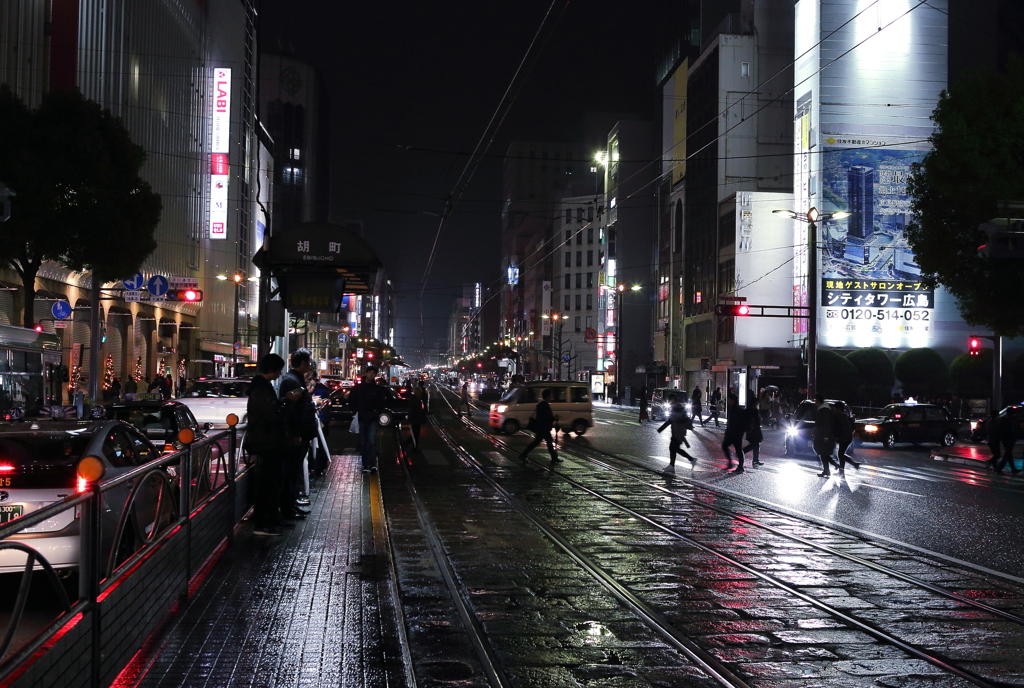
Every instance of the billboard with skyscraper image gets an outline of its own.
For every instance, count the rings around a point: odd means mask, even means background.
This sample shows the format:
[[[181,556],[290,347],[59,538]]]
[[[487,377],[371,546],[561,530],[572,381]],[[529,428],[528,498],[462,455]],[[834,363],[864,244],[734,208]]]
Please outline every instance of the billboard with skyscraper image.
[[[822,222],[820,229],[820,298],[825,336],[842,333],[883,336],[929,333],[933,327],[934,291],[921,283],[919,269],[905,237],[905,230],[910,218],[910,202],[906,185],[912,164],[921,160],[926,151],[897,148],[874,138],[828,136],[824,142],[821,178],[823,212],[846,211],[852,214],[847,218]]]

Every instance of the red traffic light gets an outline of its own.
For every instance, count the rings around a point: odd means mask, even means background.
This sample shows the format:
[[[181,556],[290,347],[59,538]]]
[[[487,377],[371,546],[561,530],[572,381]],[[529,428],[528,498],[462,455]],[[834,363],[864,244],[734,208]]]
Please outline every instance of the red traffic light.
[[[721,316],[749,316],[751,311],[750,306],[743,304],[725,304],[723,305],[717,305],[715,308],[716,315]]]
[[[375,358],[373,352],[367,352],[366,354],[366,358],[371,359]]]
[[[167,301],[188,302],[197,303],[203,301],[203,291],[198,289],[187,288],[175,289],[168,290],[165,297]]]
[[[972,337],[969,341],[969,355],[974,356],[980,355],[981,346],[981,342],[980,338]]]

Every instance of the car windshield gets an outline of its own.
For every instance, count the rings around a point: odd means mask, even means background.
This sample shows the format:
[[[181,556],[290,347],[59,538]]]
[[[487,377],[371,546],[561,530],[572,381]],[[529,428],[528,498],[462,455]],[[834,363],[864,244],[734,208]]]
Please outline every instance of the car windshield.
[[[11,461],[22,465],[34,463],[53,463],[75,461],[83,455],[92,437],[92,434],[64,432],[26,435],[10,435],[0,436],[0,465]]]
[[[504,402],[509,402],[513,401],[516,397],[517,393],[523,388],[520,387],[512,387],[500,400]]]
[[[902,417],[906,411],[904,407],[896,405],[889,405],[881,410],[878,414],[878,418],[889,419],[893,419]]]
[[[175,426],[174,411],[172,407],[165,407],[161,408],[131,408],[115,409],[114,417],[118,420],[124,421],[144,431],[161,429],[174,431]]]
[[[247,397],[249,382],[238,380],[195,380],[187,389],[184,396],[194,398],[234,398]]]

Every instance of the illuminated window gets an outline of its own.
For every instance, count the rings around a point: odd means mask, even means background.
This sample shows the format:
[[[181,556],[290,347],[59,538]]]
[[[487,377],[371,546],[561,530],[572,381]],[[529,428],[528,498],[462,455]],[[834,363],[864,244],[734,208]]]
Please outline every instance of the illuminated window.
[[[297,148],[291,148],[289,151],[289,159],[297,161],[301,159],[301,150]]]

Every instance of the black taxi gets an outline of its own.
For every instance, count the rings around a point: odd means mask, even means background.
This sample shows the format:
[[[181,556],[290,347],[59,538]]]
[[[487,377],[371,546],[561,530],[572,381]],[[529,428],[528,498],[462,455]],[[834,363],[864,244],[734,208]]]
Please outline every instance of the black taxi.
[[[179,450],[183,448],[178,439],[179,431],[186,428],[192,430],[196,439],[204,438],[207,428],[199,424],[187,405],[176,401],[164,401],[158,394],[142,393],[126,394],[126,400],[105,405],[105,418],[111,420],[119,420],[130,424],[141,430],[154,445],[165,453]]]
[[[937,443],[946,447],[952,446],[970,432],[970,424],[968,420],[955,418],[940,405],[902,403],[888,405],[880,411],[876,417],[855,420],[855,437],[860,442],[879,442],[887,449],[898,443]]]

